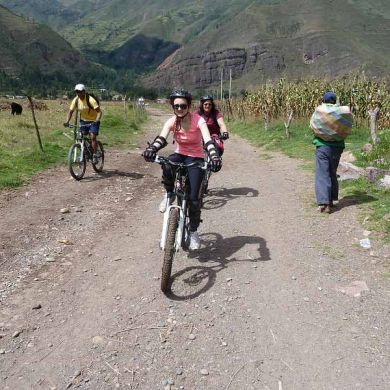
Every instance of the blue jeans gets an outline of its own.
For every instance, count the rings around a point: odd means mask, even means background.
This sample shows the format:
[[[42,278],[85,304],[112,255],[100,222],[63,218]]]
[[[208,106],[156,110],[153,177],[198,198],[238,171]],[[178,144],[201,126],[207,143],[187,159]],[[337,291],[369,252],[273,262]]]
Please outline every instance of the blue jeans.
[[[316,149],[316,158],[315,181],[315,191],[317,203],[319,205],[326,205],[331,204],[333,200],[338,200],[338,195],[339,189],[337,177],[337,170],[342,152],[343,152],[343,148],[331,146],[318,146]]]

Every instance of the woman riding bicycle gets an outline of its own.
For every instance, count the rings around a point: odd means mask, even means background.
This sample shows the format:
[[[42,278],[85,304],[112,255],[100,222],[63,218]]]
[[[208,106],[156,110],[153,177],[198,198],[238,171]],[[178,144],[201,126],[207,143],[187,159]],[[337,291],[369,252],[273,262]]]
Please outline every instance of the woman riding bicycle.
[[[204,118],[209,129],[210,134],[218,150],[220,156],[222,156],[224,149],[224,145],[222,139],[226,140],[229,138],[229,134],[221,112],[218,110],[216,108],[213,97],[210,95],[205,95],[200,98],[200,105],[198,110],[198,114],[203,118]]]
[[[215,172],[219,171],[222,167],[222,163],[211,137],[205,121],[196,113],[190,113],[192,98],[190,93],[184,90],[173,91],[169,98],[174,112],[174,116],[167,120],[159,136],[156,137],[151,145],[144,151],[143,155],[146,161],[154,161],[158,151],[167,145],[167,137],[172,131],[174,140],[177,145],[175,152],[167,158],[174,162],[189,164],[195,162],[204,162],[204,147],[211,158],[211,169]],[[189,246],[190,250],[200,249],[200,240],[197,231],[200,221],[201,210],[199,198],[200,187],[203,177],[203,170],[199,167],[193,166],[188,168],[189,185],[190,189],[189,194],[190,245]],[[160,211],[165,212],[168,201],[173,202],[172,193],[174,186],[174,173],[168,165],[162,165],[163,175],[162,174],[163,183],[167,192],[160,206]]]

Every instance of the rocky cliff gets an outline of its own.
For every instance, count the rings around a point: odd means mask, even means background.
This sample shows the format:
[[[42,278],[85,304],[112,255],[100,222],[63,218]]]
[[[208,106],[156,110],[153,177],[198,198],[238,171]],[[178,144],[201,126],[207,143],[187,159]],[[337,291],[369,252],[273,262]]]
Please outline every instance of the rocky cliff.
[[[262,76],[260,78],[270,78],[277,74],[281,74],[286,68],[283,54],[268,45],[256,44],[246,49],[242,48],[231,48],[224,50],[212,52],[206,52],[186,58],[182,58],[175,63],[169,66],[162,66],[152,75],[144,79],[146,85],[160,85],[185,86],[189,88],[206,88],[219,82],[221,77],[221,71],[225,80],[228,78],[231,70],[232,79],[238,79],[248,73],[255,72]]]

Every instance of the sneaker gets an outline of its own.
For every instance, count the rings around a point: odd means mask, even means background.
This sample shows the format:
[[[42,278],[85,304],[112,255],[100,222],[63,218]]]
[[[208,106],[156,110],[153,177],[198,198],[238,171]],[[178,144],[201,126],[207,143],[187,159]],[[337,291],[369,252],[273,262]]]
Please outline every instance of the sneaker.
[[[192,250],[196,250],[200,249],[201,245],[199,235],[197,231],[193,232],[190,232],[190,240],[189,249]]]
[[[319,205],[319,211],[322,213],[330,214],[331,212],[331,206],[328,204],[322,204],[324,205]]]
[[[159,206],[159,210],[162,214],[163,213],[166,211],[168,204],[168,197],[169,199],[169,204],[170,206],[173,202],[175,198],[175,195],[170,194],[166,193],[164,196],[164,197]]]

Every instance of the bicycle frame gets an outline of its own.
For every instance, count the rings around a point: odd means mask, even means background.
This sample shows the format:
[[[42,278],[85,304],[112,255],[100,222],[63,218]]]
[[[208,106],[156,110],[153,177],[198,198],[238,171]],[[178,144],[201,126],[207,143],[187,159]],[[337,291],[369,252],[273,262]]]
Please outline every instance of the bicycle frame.
[[[66,127],[73,128],[73,145],[69,148],[67,164],[69,171],[72,177],[77,180],[81,180],[85,174],[87,161],[91,161],[93,170],[97,173],[102,173],[104,162],[104,149],[101,142],[97,140],[97,150],[95,153],[92,149],[92,143],[87,131],[84,133],[84,129],[89,127],[90,125],[77,126],[68,124]]]
[[[73,128],[74,133],[74,137],[75,143],[76,143],[80,144],[81,148],[81,155],[82,159],[81,162],[83,161],[86,156],[87,160],[92,158],[91,152],[89,147],[87,146],[91,146],[91,142],[89,136],[85,135],[82,130],[81,126],[78,126],[70,125],[67,127]],[[89,127],[92,125],[85,125],[82,127]]]

